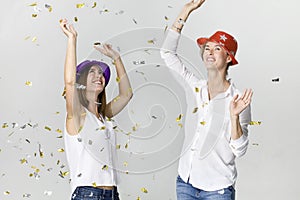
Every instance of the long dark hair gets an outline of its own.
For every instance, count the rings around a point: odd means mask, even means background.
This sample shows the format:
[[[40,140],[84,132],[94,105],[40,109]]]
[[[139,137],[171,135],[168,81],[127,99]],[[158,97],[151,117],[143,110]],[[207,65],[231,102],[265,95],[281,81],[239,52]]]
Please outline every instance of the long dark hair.
[[[106,115],[106,96],[105,87],[102,92],[98,95],[97,100],[97,109],[98,113],[102,115],[102,117],[105,117]],[[86,86],[87,84],[87,79],[88,73],[90,69],[93,66],[88,66],[80,72],[80,75],[76,81],[79,86]],[[93,103],[94,102],[89,102],[86,97],[86,89],[82,87],[77,87],[78,97],[81,104],[86,108],[88,108],[89,103]]]

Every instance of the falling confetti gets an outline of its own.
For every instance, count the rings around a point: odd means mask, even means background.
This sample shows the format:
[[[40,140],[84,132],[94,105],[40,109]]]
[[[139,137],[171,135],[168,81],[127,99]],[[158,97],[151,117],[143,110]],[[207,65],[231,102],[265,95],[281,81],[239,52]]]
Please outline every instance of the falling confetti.
[[[47,196],[51,196],[52,195],[52,191],[46,191],[48,190],[44,191],[44,195]]]
[[[107,165],[103,165],[102,170],[108,170],[108,166]]]
[[[60,134],[62,133],[62,130],[60,129],[56,129],[56,132]]]
[[[61,148],[56,151],[60,152],[64,152],[64,150],[65,149]]]
[[[97,6],[97,2],[94,2],[92,8],[95,8]]]
[[[39,15],[36,14],[32,14],[32,17],[35,18]]]
[[[120,82],[120,78],[118,77],[116,77],[116,82],[119,83]]]
[[[36,42],[37,41],[37,37],[35,35],[32,39],[32,42]]]
[[[53,9],[51,5],[45,4],[45,8],[48,9],[49,12],[52,12]]]
[[[93,187],[97,187],[97,186],[96,182],[94,182],[92,183]]]
[[[279,82],[279,77],[278,78],[274,78],[273,77],[272,82]]]
[[[202,104],[202,108],[203,108],[209,104],[206,102]]]
[[[256,143],[252,143],[252,145],[258,146],[260,144]]]
[[[193,111],[193,113],[196,113],[198,111],[198,107],[195,107]]]
[[[44,155],[44,154],[41,148],[41,145],[39,143],[39,154],[42,159]]]
[[[101,45],[101,43],[99,42],[95,42],[94,45]]]
[[[69,171],[64,172],[60,171],[59,176],[63,178],[69,174]]]
[[[128,143],[126,143],[125,146],[126,150],[128,147]]]
[[[20,163],[22,164],[27,163],[29,162],[24,158],[21,158],[23,159],[20,159]]]
[[[139,197],[137,197],[137,200],[141,200],[141,198]]]
[[[4,195],[9,195],[10,193],[10,191],[6,191],[5,190]]]
[[[155,38],[147,41],[149,44],[154,44],[156,40]]]
[[[28,6],[30,6],[35,7],[33,6],[37,6],[37,3],[33,3]]]
[[[78,18],[76,17],[74,17],[74,21],[77,22],[78,22]]]
[[[30,81],[26,81],[25,84],[27,86],[32,86],[32,82]]]
[[[31,194],[29,194],[25,193],[24,195],[23,193],[23,198],[26,198],[24,197],[29,198],[31,197]]]
[[[124,161],[123,164],[126,168],[128,166],[128,162]]]
[[[176,119],[177,123],[178,122],[182,119],[183,115],[184,114],[180,114]]]
[[[2,128],[8,128],[8,123],[3,123]]]
[[[47,126],[46,126],[43,128],[49,131],[51,131],[51,128]]]
[[[165,20],[169,20],[170,19],[166,16],[165,15]]]
[[[154,119],[157,119],[157,117],[153,115],[154,116],[150,116]]]
[[[114,102],[118,101],[120,98],[120,96],[118,96],[114,98]]]
[[[133,61],[133,64],[136,65],[140,65],[145,64],[145,61]]]
[[[182,128],[184,126],[182,125],[184,124],[180,123],[177,125]]]
[[[252,125],[261,125],[261,121],[250,121],[249,124]]]
[[[148,190],[147,189],[143,187],[142,189],[141,187],[141,191],[144,193],[148,193]]]
[[[207,123],[205,121],[201,121],[200,123],[201,125],[205,125]]]
[[[197,87],[195,87],[195,92],[199,93],[198,92],[201,90]]]
[[[120,149],[121,147],[120,143],[119,145],[118,143],[116,146],[116,149]]]
[[[86,5],[83,3],[79,3],[81,4],[76,4],[76,8],[82,8]]]
[[[132,19],[135,24],[137,24],[137,22],[134,18]]]

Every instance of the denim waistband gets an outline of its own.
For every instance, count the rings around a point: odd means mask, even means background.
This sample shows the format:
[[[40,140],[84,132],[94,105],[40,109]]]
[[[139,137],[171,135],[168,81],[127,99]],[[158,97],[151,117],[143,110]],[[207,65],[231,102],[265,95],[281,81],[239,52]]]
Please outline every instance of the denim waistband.
[[[83,197],[81,198],[90,197],[99,197],[99,199],[104,196],[111,197],[118,196],[118,193],[117,188],[115,185],[112,190],[104,189],[91,186],[78,186],[75,190],[72,196],[73,200],[76,197]]]

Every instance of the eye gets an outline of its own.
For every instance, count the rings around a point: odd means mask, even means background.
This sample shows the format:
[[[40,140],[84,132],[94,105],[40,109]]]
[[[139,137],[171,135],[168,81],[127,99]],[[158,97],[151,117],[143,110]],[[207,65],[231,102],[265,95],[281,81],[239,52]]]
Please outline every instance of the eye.
[[[216,50],[220,51],[221,49],[222,48],[218,46],[214,48],[216,49],[214,50]]]

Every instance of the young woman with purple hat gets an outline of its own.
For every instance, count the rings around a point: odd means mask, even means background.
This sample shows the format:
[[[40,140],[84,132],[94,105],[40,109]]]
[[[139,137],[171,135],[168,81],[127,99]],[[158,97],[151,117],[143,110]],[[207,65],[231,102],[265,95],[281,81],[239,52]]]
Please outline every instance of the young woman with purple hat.
[[[188,86],[186,92],[186,98],[188,103],[185,124],[185,138],[179,163],[176,185],[177,197],[178,200],[210,200],[214,199],[223,200],[231,200],[235,199],[235,191],[234,187],[237,176],[237,172],[235,162],[235,158],[243,156],[245,154],[248,144],[248,125],[251,120],[250,104],[252,95],[252,89],[247,89],[241,94],[236,88],[231,80],[227,79],[227,72],[228,68],[238,63],[235,57],[237,49],[237,41],[229,34],[222,31],[218,31],[208,38],[200,38],[196,40],[201,50],[201,56],[207,71],[207,80],[201,80],[186,68],[176,53],[181,31],[189,15],[203,4],[205,0],[187,2],[171,28],[168,32],[161,51],[161,55],[167,66],[173,71],[180,75]]]
[[[114,145],[114,134],[113,127],[109,119],[119,113],[126,105],[132,97],[132,91],[128,77],[118,52],[112,49],[111,45],[105,43],[103,47],[95,46],[95,49],[114,60],[116,71],[119,78],[118,84],[119,88],[119,95],[107,104],[106,99],[105,90],[110,78],[110,69],[107,64],[99,61],[92,61],[86,60],[77,65],[76,56],[77,33],[73,26],[68,24],[67,20],[65,19],[60,22],[61,28],[68,38],[64,72],[65,91],[67,116],[66,116],[64,140],[65,140],[65,148],[69,167],[73,200],[89,199],[118,200],[119,198],[117,187],[116,172],[114,166],[114,155],[116,148]]]

